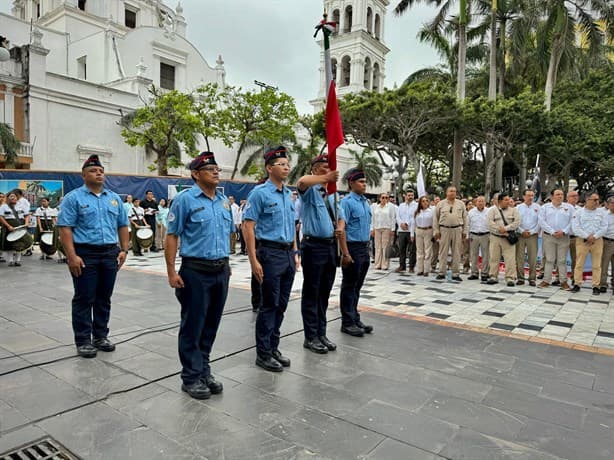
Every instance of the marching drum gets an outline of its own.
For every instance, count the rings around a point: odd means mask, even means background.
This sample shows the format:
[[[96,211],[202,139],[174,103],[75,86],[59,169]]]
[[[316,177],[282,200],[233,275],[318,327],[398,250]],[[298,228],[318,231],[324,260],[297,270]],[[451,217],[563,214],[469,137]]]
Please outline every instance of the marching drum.
[[[149,228],[139,228],[136,232],[136,237],[142,249],[147,249],[151,247],[153,243],[154,237],[153,231]]]
[[[29,249],[33,246],[33,240],[32,236],[28,231],[26,227],[16,227],[13,231],[8,233],[6,237],[6,249],[21,252],[25,251]]]
[[[50,256],[55,253],[57,249],[54,243],[54,231],[46,231],[41,233],[40,242],[40,246],[41,250],[45,255]]]

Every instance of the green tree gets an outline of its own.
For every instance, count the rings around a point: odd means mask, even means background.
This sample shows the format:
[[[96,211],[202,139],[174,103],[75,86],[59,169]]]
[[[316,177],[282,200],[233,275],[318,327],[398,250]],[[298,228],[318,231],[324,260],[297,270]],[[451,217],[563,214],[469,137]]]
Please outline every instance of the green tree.
[[[307,141],[307,145],[303,145],[296,143],[292,149],[292,163],[294,164],[288,178],[289,183],[293,184],[297,182],[300,177],[309,173],[311,169],[311,160],[320,153],[320,150],[324,144],[323,134],[323,117],[319,113],[317,116],[309,115],[300,115],[298,119],[298,126],[303,132]]]
[[[18,153],[22,143],[17,139],[11,126],[5,123],[0,123],[0,146],[5,155],[5,164],[7,168],[15,168],[18,155]]]
[[[195,106],[192,96],[177,91],[163,92],[152,86],[150,89],[151,99],[146,105],[129,114],[123,115],[119,123],[122,128],[121,134],[128,145],[145,147],[147,151],[155,151],[156,157],[154,163],[157,167],[158,175],[168,175],[168,168],[181,166],[181,143],[189,154],[194,155],[197,151],[197,134],[204,131],[202,121],[195,112]]]
[[[250,146],[269,146],[279,144],[294,139],[294,128],[298,119],[298,114],[293,100],[289,95],[268,88],[262,91],[244,91],[240,88],[229,87],[224,102],[224,107],[220,113],[220,124],[229,134],[226,145],[239,143],[231,176],[233,180],[238,171],[241,157]]]
[[[365,173],[365,177],[369,186],[374,187],[379,186],[382,180],[383,172],[380,161],[375,157],[369,149],[362,149],[359,151],[350,150],[351,154],[356,167],[362,169]]]
[[[211,151],[210,139],[219,139],[226,145],[231,144],[230,135],[223,125],[223,116],[224,102],[227,95],[227,90],[221,87],[216,83],[209,83],[196,88],[193,94],[194,106],[194,111],[200,120],[201,124],[201,134],[205,142],[207,151]]]

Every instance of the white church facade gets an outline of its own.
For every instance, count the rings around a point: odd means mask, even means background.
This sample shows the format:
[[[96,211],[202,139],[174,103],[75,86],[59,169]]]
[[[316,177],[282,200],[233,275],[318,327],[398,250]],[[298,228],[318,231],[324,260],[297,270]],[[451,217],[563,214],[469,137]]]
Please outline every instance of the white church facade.
[[[158,0],[13,0],[12,15],[0,14],[0,33],[11,51],[11,59],[0,63],[0,121],[11,125],[22,145],[17,167],[41,170],[79,171],[82,160],[92,153],[99,153],[109,172],[132,174],[152,174],[147,167],[155,160],[141,148],[132,148],[124,143],[117,123],[121,113],[127,113],[142,105],[152,84],[158,87],[189,92],[199,85],[211,82],[225,85],[225,69],[220,56],[214,66],[208,64],[197,48],[186,39],[186,23],[180,3],[174,10]],[[215,144],[216,149],[227,159],[230,153],[221,145]],[[168,172],[180,174],[180,170]]]

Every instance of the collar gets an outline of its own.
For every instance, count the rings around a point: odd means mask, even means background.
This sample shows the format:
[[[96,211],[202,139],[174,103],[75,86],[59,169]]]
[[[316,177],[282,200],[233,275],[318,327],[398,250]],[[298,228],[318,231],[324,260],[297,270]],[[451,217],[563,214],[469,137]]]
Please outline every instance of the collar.
[[[199,197],[201,195],[206,198],[210,199],[199,186],[195,183],[188,191],[188,193],[192,193],[190,194],[195,197]],[[215,199],[221,199],[223,195],[216,187],[215,195]]]
[[[83,185],[81,188],[87,193],[94,195],[97,195],[89,189],[86,184],[83,184]],[[100,193],[105,195],[107,194],[107,190],[104,186]]]
[[[365,196],[364,195],[360,195],[352,191],[351,191],[349,195],[351,197],[356,200],[361,201],[365,201],[367,200]]]
[[[268,180],[263,184],[269,191],[276,191],[282,193],[289,193],[290,191],[285,184],[282,184],[282,190],[278,189],[276,185],[272,183],[270,179],[266,179]]]

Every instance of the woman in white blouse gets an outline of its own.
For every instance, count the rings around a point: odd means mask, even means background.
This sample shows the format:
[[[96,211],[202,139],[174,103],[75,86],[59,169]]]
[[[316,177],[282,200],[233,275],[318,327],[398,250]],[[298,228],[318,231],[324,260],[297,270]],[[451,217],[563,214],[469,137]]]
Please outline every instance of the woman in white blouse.
[[[416,266],[417,276],[428,276],[431,265],[432,252],[433,224],[433,209],[429,205],[429,200],[425,195],[419,199],[417,208],[411,229],[411,237],[416,243]]]
[[[375,241],[375,261],[374,268],[379,269],[388,270],[389,266],[389,260],[387,256],[387,249],[394,236],[394,232],[396,223],[396,213],[394,205],[389,202],[388,194],[384,193],[379,196],[379,203],[372,206],[372,220],[371,231]]]

